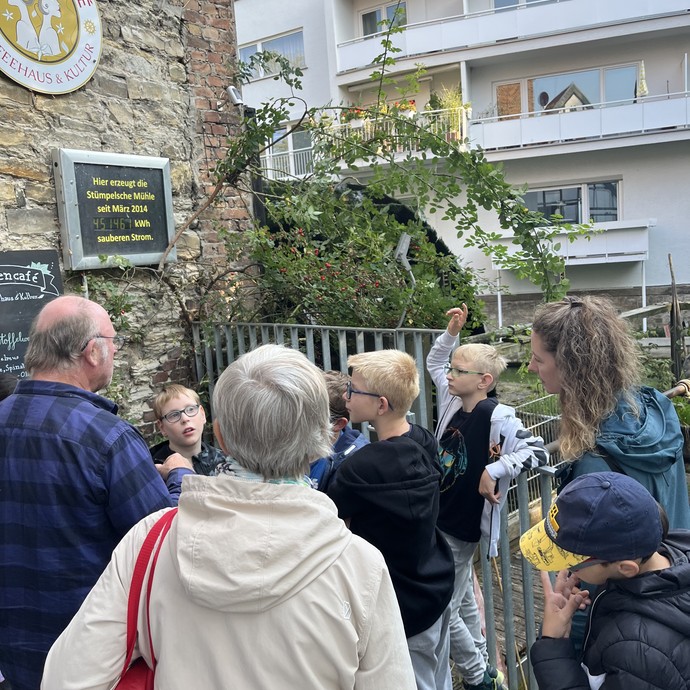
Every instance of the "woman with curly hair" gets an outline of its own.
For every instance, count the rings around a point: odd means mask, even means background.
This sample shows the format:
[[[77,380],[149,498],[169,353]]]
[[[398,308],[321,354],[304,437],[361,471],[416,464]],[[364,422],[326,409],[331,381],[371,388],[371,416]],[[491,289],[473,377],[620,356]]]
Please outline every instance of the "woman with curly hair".
[[[532,329],[532,355],[528,370],[538,374],[547,392],[559,395],[561,407],[560,447],[563,458],[568,461],[559,474],[561,488],[577,476],[593,472],[614,471],[629,475],[644,485],[668,513],[671,529],[690,528],[690,513],[687,484],[682,453],[683,440],[678,419],[672,403],[659,391],[641,384],[640,352],[636,342],[609,299],[594,296],[567,297],[559,302],[541,305],[536,311]]]

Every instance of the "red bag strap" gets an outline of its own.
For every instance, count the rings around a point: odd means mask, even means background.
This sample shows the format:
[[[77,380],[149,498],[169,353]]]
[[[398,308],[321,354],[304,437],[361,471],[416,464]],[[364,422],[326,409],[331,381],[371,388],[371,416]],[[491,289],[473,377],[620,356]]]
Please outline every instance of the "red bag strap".
[[[150,589],[153,578],[153,574],[160,549],[164,538],[170,528],[172,521],[177,513],[177,508],[173,508],[165,513],[153,526],[147,535],[140,549],[133,572],[128,598],[127,623],[127,652],[121,676],[125,673],[129,667],[136,643],[138,610],[146,571],[157,543],[157,548],[155,553],[147,588],[147,622],[148,620],[148,606],[150,595]],[[153,658],[153,651],[149,625],[149,641]],[[155,671],[155,657],[153,663]]]
[[[155,655],[151,634],[149,610],[149,606],[151,593],[151,589],[158,557],[162,547],[164,539],[171,526],[172,521],[177,513],[177,508],[175,508],[163,516],[160,521],[165,523],[161,531],[161,536],[157,543],[153,557],[148,579],[146,595],[146,613],[149,643],[152,665],[152,671],[155,672],[157,661]]]

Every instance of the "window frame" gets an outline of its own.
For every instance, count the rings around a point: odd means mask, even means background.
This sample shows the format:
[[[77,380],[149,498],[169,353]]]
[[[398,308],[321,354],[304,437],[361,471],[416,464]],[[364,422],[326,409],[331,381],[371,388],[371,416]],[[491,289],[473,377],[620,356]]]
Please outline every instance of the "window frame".
[[[284,124],[274,131],[272,141],[262,155],[262,165],[269,166],[270,170],[269,174],[272,179],[283,179],[304,176],[312,172],[312,162],[298,159],[296,154],[313,150],[313,139],[308,147],[295,148],[295,135],[307,134],[311,137],[309,130],[301,128],[291,132],[284,139],[280,140],[278,149],[274,148],[275,138],[291,129],[297,123],[293,122]]]
[[[642,60],[619,63],[602,65],[549,73],[540,74],[510,79],[503,79],[492,83],[493,102],[496,103],[496,116],[500,118],[510,118],[527,114],[534,116],[556,112],[542,108],[533,111],[533,104],[529,103],[530,83],[542,79],[567,75],[597,71],[599,76],[598,83],[599,101],[582,106],[587,108],[607,105],[609,103],[617,103],[634,102],[636,97],[633,93],[628,99],[620,100],[607,100],[606,87],[606,74],[617,69],[633,68],[638,76]],[[499,88],[518,83],[520,90],[520,112],[503,114],[499,110]]]
[[[382,32],[379,24],[384,18],[388,19],[388,14],[387,10],[391,8],[395,9],[399,2],[388,2],[359,10],[358,13],[358,25],[362,38],[366,38],[374,36]],[[375,32],[370,33],[365,33],[364,22],[364,16],[376,12],[380,13],[381,19],[377,19]],[[407,1],[399,3],[404,9],[404,22],[406,23],[407,19]],[[402,23],[397,25],[399,26],[406,25]]]
[[[584,182],[565,183],[561,184],[530,187],[523,196],[527,206],[527,195],[532,193],[561,192],[573,189],[579,191],[579,206],[578,211],[579,219],[572,220],[566,217],[560,222],[576,224],[616,222],[622,220],[621,191],[622,179],[615,178],[588,180]],[[615,185],[616,200],[615,217],[602,220],[593,220],[592,215],[592,205],[590,201],[590,191],[597,185],[609,185]],[[545,219],[550,220],[553,214],[548,215],[544,213]],[[599,216],[607,212],[603,206]],[[537,210],[543,210],[537,205]]]
[[[238,55],[240,59],[246,62],[242,57],[242,51],[253,47],[256,49],[248,56],[271,49],[264,47],[264,44],[283,38],[292,36],[301,35],[303,60],[303,64],[292,65],[302,69],[306,69],[306,54],[304,38],[304,29],[300,28],[279,34],[262,38],[262,39],[238,46]],[[269,71],[260,66],[255,72],[252,81],[275,76],[278,71]],[[277,52],[283,55],[280,51],[272,51]]]

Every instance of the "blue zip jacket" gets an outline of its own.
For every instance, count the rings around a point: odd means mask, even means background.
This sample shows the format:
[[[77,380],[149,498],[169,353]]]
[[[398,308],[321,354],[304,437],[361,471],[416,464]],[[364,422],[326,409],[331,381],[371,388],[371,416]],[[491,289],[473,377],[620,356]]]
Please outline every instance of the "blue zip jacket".
[[[369,443],[368,439],[358,431],[346,425],[341,431],[339,436],[333,448],[333,454],[326,458],[321,458],[310,464],[310,470],[309,477],[314,487],[323,492],[326,492],[328,486],[338,468],[347,457],[358,449]]]

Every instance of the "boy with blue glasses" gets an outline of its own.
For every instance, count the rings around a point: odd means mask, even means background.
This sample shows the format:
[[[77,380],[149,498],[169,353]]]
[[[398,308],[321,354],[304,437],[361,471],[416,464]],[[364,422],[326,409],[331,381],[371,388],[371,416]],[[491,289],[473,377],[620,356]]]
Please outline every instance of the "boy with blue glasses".
[[[330,456],[318,459],[310,464],[309,477],[313,487],[323,492],[327,492],[328,486],[340,466],[350,454],[369,443],[368,439],[360,432],[349,425],[350,419],[345,400],[346,392],[351,390],[351,383],[348,376],[340,371],[331,370],[324,372],[329,397],[330,418],[333,429],[333,451]]]
[[[402,616],[418,690],[451,690],[448,637],[449,604],[453,588],[453,560],[449,548],[436,526],[438,510],[440,473],[436,461],[436,442],[432,434],[421,427],[407,421],[406,414],[419,394],[419,380],[416,362],[410,355],[395,349],[355,354],[347,359],[352,371],[351,380],[343,396],[352,423],[368,422],[375,428],[377,440],[352,453],[342,464],[330,483],[327,493],[337,506],[340,517],[349,522],[351,531],[367,540],[381,551],[390,572]]]

